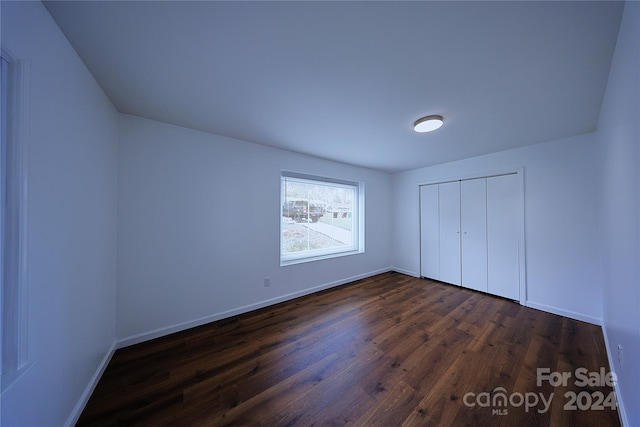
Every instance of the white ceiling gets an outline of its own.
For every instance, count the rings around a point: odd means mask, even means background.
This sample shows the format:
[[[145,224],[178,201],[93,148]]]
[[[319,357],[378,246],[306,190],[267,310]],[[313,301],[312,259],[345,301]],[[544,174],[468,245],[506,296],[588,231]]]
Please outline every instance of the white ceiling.
[[[75,1],[44,3],[118,111],[221,135],[390,172],[406,170],[595,131],[624,4],[617,2],[383,2],[294,2]],[[446,125],[431,134],[416,134],[412,129],[413,121],[427,114],[443,114]]]

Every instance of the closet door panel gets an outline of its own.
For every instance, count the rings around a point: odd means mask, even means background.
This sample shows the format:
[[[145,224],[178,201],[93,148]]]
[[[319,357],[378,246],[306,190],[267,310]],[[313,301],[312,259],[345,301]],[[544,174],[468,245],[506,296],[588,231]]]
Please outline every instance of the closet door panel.
[[[421,225],[420,229],[421,237],[421,251],[420,255],[421,259],[421,276],[439,280],[440,278],[440,266],[439,209],[438,184],[420,186],[420,205]]]
[[[487,206],[486,195],[486,178],[461,181],[461,218],[462,240],[462,286],[480,291],[487,292],[487,237],[486,210]]]
[[[488,288],[490,293],[515,300],[519,300],[520,288],[519,279],[520,275],[519,252],[520,216],[519,191],[517,174],[487,178],[487,216],[488,238]]]
[[[460,224],[460,181],[439,184],[440,251],[440,280],[451,284],[460,285],[461,281]]]

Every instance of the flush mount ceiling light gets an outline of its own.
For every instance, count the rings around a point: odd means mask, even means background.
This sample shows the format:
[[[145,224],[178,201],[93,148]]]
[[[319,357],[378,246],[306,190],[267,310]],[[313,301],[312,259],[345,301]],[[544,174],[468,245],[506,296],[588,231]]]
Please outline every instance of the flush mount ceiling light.
[[[431,132],[440,128],[443,124],[443,117],[439,115],[432,115],[421,118],[414,123],[414,130],[419,133]]]

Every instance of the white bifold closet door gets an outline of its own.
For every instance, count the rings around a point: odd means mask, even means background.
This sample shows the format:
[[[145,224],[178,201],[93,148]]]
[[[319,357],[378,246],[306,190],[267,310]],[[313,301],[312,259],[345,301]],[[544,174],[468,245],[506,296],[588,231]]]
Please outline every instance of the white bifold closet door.
[[[461,223],[462,237],[461,252],[462,277],[461,282],[463,287],[488,292],[487,275],[487,211],[486,178],[461,181]]]
[[[502,175],[426,185],[420,187],[421,245],[421,272],[422,276],[516,300],[520,299],[521,239],[521,182],[517,174]]]
[[[427,277],[438,280],[440,276],[440,246],[439,205],[439,184],[420,186],[421,242],[421,275]]]
[[[512,174],[487,178],[487,215],[488,255],[488,293],[516,300],[520,299],[520,257],[519,253],[520,243],[520,201],[519,182],[516,174]]]
[[[440,276],[437,280],[457,285],[461,285],[461,250],[460,227],[460,181],[439,184],[439,229],[440,241],[439,245],[440,249]]]

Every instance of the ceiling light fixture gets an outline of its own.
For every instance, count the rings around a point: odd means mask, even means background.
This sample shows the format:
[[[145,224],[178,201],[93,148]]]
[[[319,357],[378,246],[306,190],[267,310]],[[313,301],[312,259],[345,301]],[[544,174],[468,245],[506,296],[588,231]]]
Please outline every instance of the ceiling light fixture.
[[[439,129],[443,124],[443,117],[439,115],[432,115],[421,118],[414,123],[414,131],[421,133],[430,132]]]

